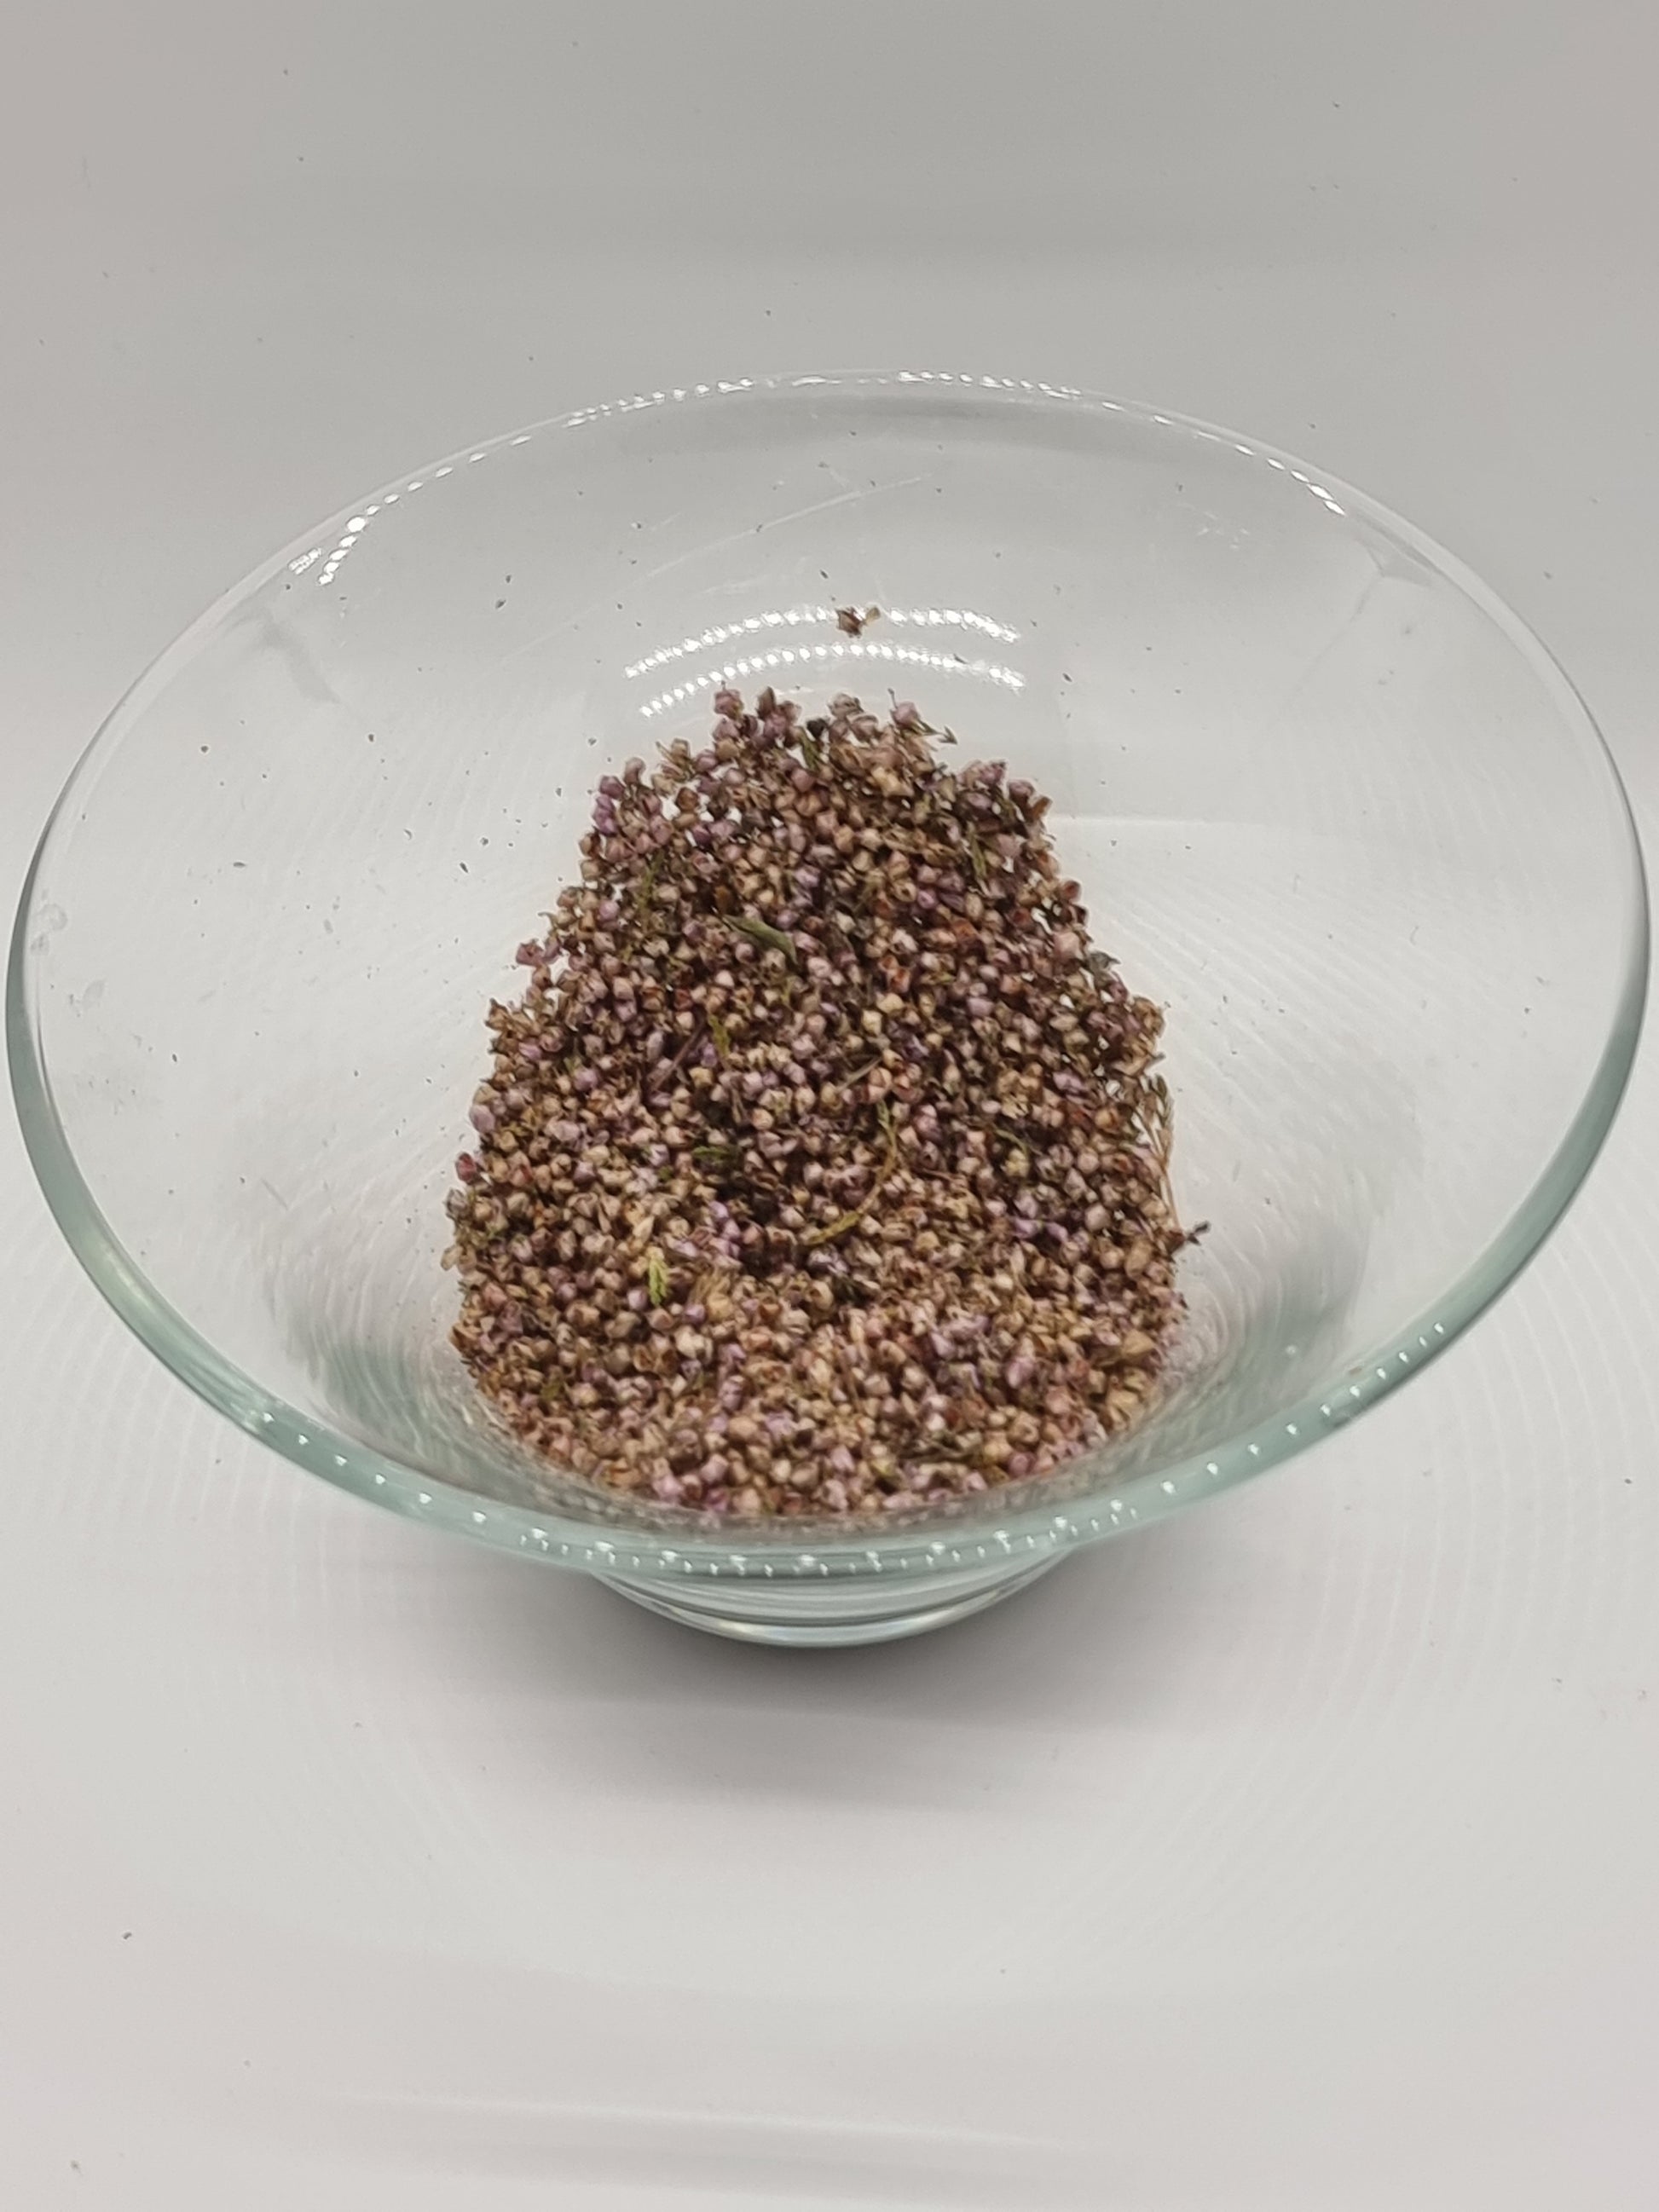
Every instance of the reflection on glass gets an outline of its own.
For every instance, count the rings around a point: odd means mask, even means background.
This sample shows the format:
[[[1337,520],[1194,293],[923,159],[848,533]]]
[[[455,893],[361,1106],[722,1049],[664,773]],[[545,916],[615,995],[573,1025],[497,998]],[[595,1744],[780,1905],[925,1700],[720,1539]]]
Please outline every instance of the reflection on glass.
[[[769,629],[834,623],[839,610],[826,604],[806,604],[783,609],[774,609],[728,623],[712,625],[699,634],[660,648],[627,665],[623,674],[631,678],[690,654]],[[879,619],[894,624],[927,627],[946,626],[969,629],[1002,642],[1017,642],[1022,634],[1016,629],[976,611],[957,609],[883,607]]]
[[[986,659],[865,639],[836,641],[758,651],[696,673],[643,703],[638,711],[647,719],[698,695],[747,675],[792,667],[848,660],[918,667],[993,683],[1017,692],[1024,689],[1026,678],[1015,669]]]

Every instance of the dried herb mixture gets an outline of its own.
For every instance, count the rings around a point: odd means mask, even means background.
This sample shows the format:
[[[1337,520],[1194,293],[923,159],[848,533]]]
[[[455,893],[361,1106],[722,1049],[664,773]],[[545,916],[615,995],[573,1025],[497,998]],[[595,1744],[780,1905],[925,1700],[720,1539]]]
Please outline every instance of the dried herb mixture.
[[[463,1302],[453,1339],[481,1389],[514,1431],[556,1462],[617,1489],[739,1516],[888,1512],[1050,1471],[1133,1419],[1157,1382],[1181,1310],[1175,1260],[1186,1241],[1169,1194],[1169,1094],[1154,1066],[1163,1018],[1090,944],[1077,884],[1064,879],[1043,823],[1048,801],[995,763],[945,768],[914,705],[878,716],[844,694],[813,719],[768,689],[752,708],[723,690],[706,749],[680,742],[601,782],[576,884],[518,956],[531,975],[521,1001],[489,1008],[495,1060],[471,1112],[478,1139],[448,1200]]]

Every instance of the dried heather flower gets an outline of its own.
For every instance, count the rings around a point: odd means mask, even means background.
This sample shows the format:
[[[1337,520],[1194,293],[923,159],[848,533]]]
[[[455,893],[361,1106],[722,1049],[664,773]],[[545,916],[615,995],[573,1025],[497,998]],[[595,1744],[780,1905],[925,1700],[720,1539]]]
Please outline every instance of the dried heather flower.
[[[600,782],[576,883],[519,957],[532,972],[522,1000],[489,1010],[495,1060],[471,1109],[477,1139],[447,1202],[463,1298],[453,1338],[480,1388],[515,1432],[556,1462],[618,1490],[742,1517],[894,1511],[1048,1472],[1136,1418],[1158,1380],[1181,1309],[1174,1263],[1186,1241],[1169,1195],[1169,1092],[1154,1067],[1162,1018],[1091,945],[1077,885],[1062,878],[1043,823],[1048,801],[994,762],[945,769],[912,702],[881,718],[844,693],[810,720],[768,688],[754,703],[719,691],[708,746],[668,745],[654,774],[636,760]],[[854,635],[877,611],[842,610]]]

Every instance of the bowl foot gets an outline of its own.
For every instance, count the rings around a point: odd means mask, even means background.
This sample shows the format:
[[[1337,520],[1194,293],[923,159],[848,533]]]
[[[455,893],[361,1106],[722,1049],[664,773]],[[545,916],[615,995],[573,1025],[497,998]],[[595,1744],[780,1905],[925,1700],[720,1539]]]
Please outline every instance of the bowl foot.
[[[824,1648],[889,1641],[915,1636],[965,1618],[1023,1589],[1059,1563],[1053,1555],[1036,1561],[1003,1562],[992,1568],[929,1578],[924,1584],[911,1577],[886,1589],[872,1578],[806,1586],[795,1578],[769,1583],[752,1580],[715,1582],[704,1588],[668,1584],[662,1579],[608,1575],[599,1579],[635,1604],[681,1624],[737,1640],[797,1649]]]

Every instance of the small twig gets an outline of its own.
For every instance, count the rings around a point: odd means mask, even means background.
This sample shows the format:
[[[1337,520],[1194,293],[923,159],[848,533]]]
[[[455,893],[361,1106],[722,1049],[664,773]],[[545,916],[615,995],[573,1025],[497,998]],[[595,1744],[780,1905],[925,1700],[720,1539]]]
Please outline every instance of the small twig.
[[[886,1153],[865,1196],[859,1204],[822,1229],[808,1234],[801,1238],[802,1249],[809,1250],[839,1238],[851,1231],[867,1212],[896,1164],[896,1135],[890,1110],[884,1101],[878,1111],[886,1139]]]
[[[678,1073],[699,1044],[705,1032],[702,1025],[696,1024],[666,1070],[666,1074],[671,1077]]]

